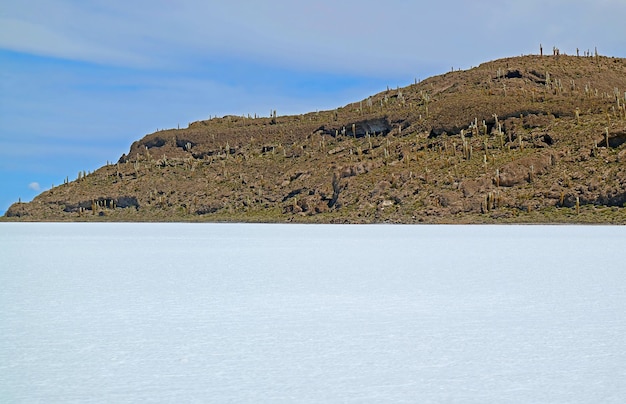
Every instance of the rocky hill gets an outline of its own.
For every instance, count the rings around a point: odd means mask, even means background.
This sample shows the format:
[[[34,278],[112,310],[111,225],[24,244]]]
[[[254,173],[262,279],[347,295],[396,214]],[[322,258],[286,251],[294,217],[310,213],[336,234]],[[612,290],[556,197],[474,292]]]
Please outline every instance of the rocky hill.
[[[120,160],[38,195],[31,203],[16,203],[7,211],[5,220],[52,221],[205,221],[365,223],[391,222],[398,223],[564,223],[626,223],[626,59],[592,56],[549,55],[515,57],[488,62],[470,70],[449,72],[402,88],[390,89],[337,109],[292,116],[253,117],[231,116],[195,122],[183,129],[160,130],[135,142]]]

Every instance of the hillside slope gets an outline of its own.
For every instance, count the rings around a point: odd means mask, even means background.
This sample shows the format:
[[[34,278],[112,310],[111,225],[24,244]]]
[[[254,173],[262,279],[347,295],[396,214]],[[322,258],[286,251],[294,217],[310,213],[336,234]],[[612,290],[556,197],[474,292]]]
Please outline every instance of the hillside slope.
[[[277,116],[266,118],[229,116],[191,123],[188,128],[157,131],[137,141],[119,161],[38,195],[32,202],[15,204],[6,212],[6,220],[53,221],[217,221],[396,223],[440,223],[559,222],[626,223],[626,58],[555,56],[526,56],[490,61],[470,70],[449,72],[403,88],[388,90],[338,109],[293,116]]]

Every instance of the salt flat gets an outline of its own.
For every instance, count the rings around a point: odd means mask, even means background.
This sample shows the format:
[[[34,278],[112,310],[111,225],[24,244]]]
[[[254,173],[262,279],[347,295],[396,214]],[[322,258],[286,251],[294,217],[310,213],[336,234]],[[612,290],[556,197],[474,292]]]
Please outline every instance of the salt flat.
[[[626,398],[626,275],[623,262],[624,227],[580,226],[396,226],[189,224],[4,224],[0,224],[0,402],[553,402],[624,402]]]

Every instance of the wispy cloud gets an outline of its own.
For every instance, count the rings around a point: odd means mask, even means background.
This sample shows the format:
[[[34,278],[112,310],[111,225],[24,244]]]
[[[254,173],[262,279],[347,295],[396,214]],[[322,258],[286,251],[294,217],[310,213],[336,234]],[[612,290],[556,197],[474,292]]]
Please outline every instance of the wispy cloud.
[[[393,0],[382,2],[349,0],[340,2],[327,0],[305,3],[282,0],[264,2],[238,1],[211,3],[196,0],[112,2],[99,1],[85,2],[62,0],[54,2],[32,1],[6,3],[4,16],[0,16],[0,47],[67,58],[133,66],[177,66],[201,63],[225,57],[302,69],[358,74],[408,74],[425,65],[477,63],[495,55],[536,51],[539,42],[564,48],[599,46],[612,53],[623,52],[626,34],[622,19],[626,12],[626,2],[608,0],[591,3],[582,0],[509,2],[485,0],[468,3],[457,0],[428,3]]]
[[[0,18],[0,47],[11,50],[49,56],[59,57],[76,60],[84,60],[112,64],[136,64],[148,62],[140,56],[127,51],[122,48],[115,49],[107,48],[100,44],[87,40],[78,35],[71,35],[61,27],[49,26],[45,23],[11,18]]]

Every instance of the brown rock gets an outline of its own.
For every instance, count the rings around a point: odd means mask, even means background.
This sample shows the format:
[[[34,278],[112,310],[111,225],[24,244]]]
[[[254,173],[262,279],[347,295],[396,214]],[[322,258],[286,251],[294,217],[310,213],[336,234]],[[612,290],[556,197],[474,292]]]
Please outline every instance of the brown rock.
[[[541,155],[539,156],[535,156],[522,158],[509,163],[500,168],[498,180],[499,185],[505,187],[511,187],[526,182],[532,182],[535,176],[543,174],[547,172],[552,163],[552,159],[551,155]]]
[[[489,179],[483,177],[476,180],[471,179],[467,179],[462,182],[459,187],[462,192],[464,197],[470,197],[475,195],[479,193],[484,193],[488,190],[492,188],[492,181]]]

